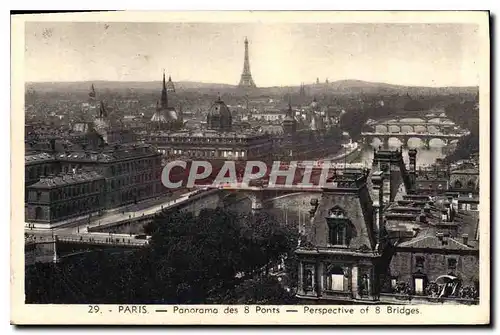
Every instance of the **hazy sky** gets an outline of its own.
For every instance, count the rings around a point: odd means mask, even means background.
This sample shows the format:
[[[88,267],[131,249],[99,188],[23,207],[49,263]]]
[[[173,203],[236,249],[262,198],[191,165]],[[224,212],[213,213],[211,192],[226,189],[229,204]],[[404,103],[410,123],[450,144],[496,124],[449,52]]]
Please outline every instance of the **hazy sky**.
[[[302,82],[313,83],[318,76],[323,83],[326,77],[331,81],[346,79],[354,79],[408,85],[441,86],[466,86],[479,84],[478,72],[479,42],[477,26],[461,24],[318,24],[194,23],[88,23],[50,22],[36,23],[26,23],[25,81],[76,81],[99,80],[151,81],[160,79],[163,67],[174,81],[196,81],[217,83],[238,84],[243,66],[244,36],[249,39],[251,73],[258,86],[298,85]]]

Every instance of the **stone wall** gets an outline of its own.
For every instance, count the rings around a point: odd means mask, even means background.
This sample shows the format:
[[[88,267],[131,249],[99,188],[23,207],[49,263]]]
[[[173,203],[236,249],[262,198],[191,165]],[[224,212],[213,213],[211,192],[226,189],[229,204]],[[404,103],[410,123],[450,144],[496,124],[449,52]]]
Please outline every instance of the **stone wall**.
[[[293,193],[270,199],[265,202],[265,210],[276,217],[277,219],[285,224],[295,227],[305,234],[310,231],[311,231],[312,227],[310,213],[312,207],[311,200],[316,199],[320,200],[321,193],[313,192],[309,193],[305,192],[303,193]]]
[[[397,281],[411,282],[413,273],[417,272],[416,261],[416,256],[424,257],[424,263],[421,272],[427,275],[429,281],[435,281],[439,276],[448,274],[451,272],[462,280],[462,285],[467,286],[473,286],[473,281],[479,278],[479,259],[478,254],[470,253],[446,253],[448,254],[433,252],[430,250],[420,252],[412,251],[407,251],[398,250],[391,260],[390,267],[390,271],[391,275],[397,275]],[[453,257],[457,261],[455,269],[448,269],[448,259]]]

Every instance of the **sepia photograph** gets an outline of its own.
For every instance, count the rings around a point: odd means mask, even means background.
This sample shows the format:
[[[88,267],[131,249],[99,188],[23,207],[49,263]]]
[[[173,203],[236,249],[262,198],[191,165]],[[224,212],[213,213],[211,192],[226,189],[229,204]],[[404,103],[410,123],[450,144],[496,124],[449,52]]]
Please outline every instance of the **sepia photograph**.
[[[13,295],[13,322],[66,323],[61,314],[44,309],[78,305],[86,323],[115,323],[114,316],[132,315],[136,323],[169,323],[176,317],[202,318],[207,323],[259,323],[258,314],[287,323],[294,318],[316,317],[329,324],[342,317],[347,324],[366,317],[368,322],[425,323],[435,318],[451,320],[443,308],[463,314],[467,323],[489,323],[490,216],[489,193],[489,12],[321,12],[312,12],[305,20],[299,12],[121,13],[13,15],[13,71],[12,144],[12,267],[19,295]],[[147,319],[163,313],[169,320]],[[441,315],[424,309],[441,307]]]

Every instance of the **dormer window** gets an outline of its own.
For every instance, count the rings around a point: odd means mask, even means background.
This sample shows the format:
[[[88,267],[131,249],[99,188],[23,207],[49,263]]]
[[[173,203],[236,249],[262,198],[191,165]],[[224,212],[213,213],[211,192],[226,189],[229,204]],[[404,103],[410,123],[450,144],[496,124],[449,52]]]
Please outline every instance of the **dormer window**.
[[[416,268],[419,269],[423,269],[425,261],[425,258],[421,256],[416,256],[415,260]]]
[[[351,223],[349,219],[347,218],[344,210],[337,206],[336,206],[329,210],[328,215],[326,218],[329,230],[328,243],[333,246],[348,246],[352,237],[354,234],[354,228]]]
[[[336,206],[336,207],[333,208],[329,210],[328,214],[328,218],[337,219],[346,219],[345,213],[341,208]]]

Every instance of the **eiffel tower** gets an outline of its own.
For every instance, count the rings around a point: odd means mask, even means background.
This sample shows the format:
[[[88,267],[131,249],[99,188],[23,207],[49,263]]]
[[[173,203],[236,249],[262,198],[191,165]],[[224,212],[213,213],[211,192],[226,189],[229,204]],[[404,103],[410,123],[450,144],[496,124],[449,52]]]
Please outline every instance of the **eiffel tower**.
[[[249,58],[248,49],[248,42],[247,38],[244,39],[245,47],[244,66],[239,85],[239,87],[251,88],[255,88],[256,86],[252,78],[250,70]]]

